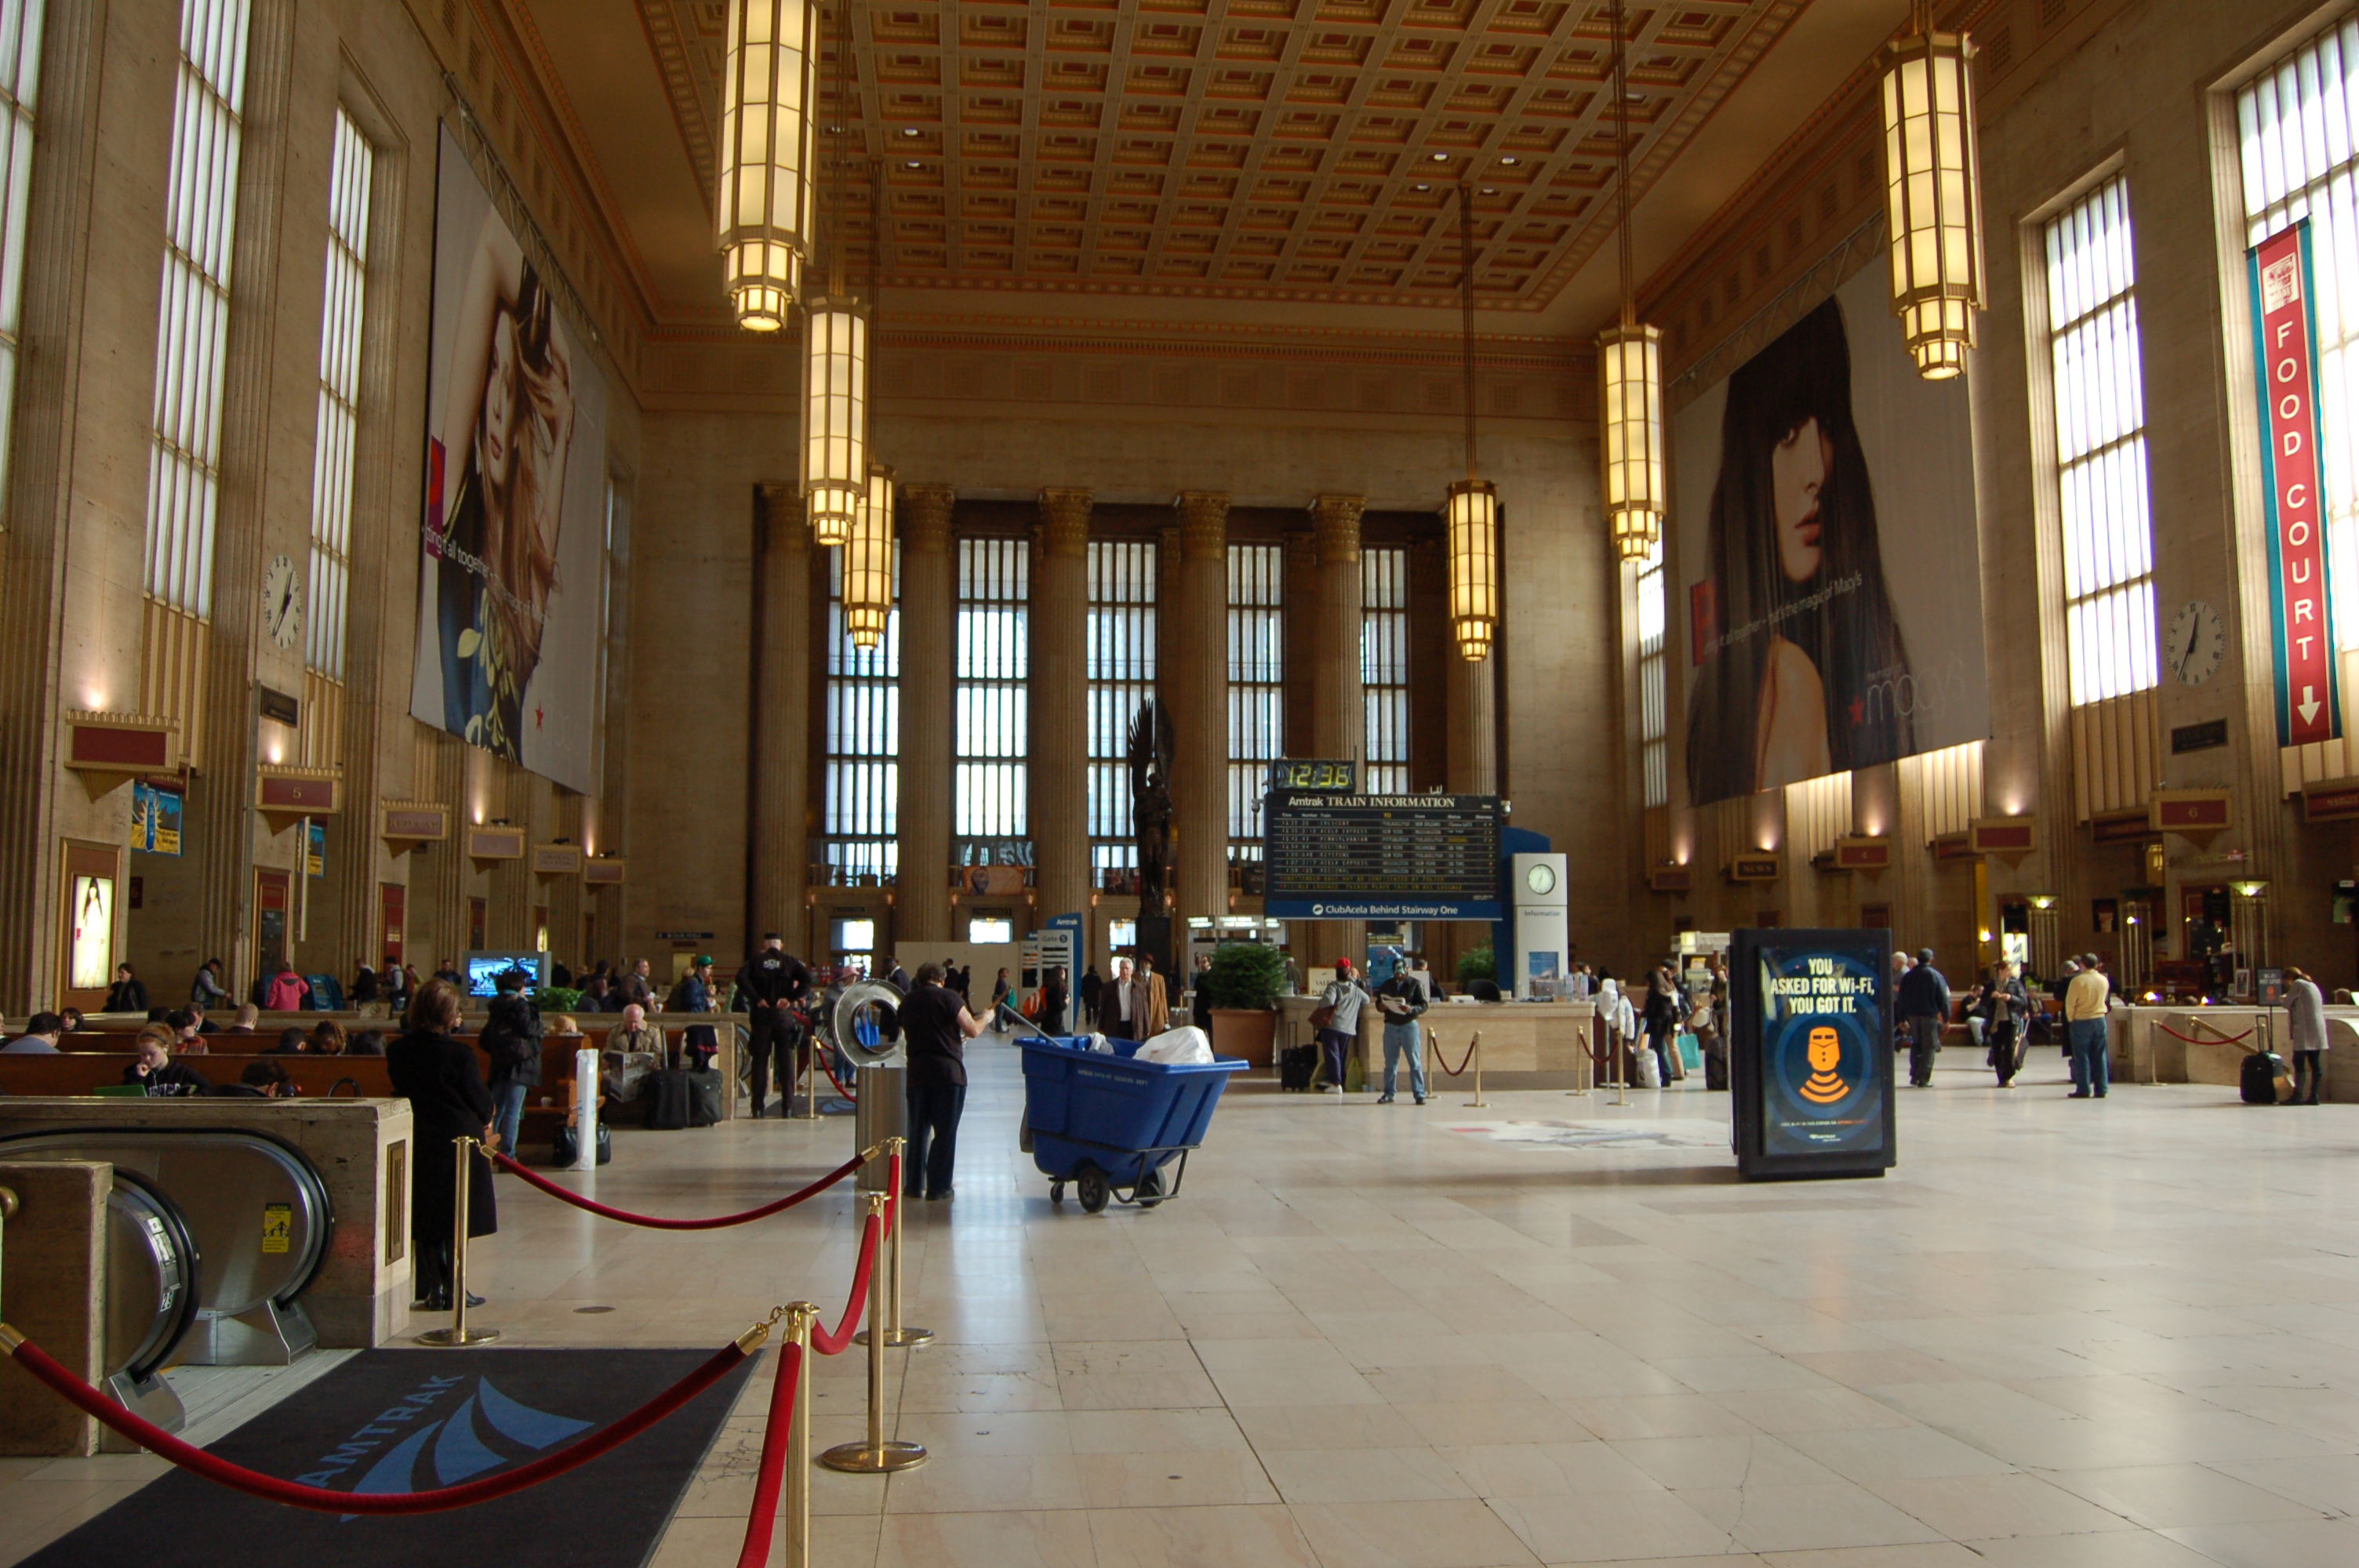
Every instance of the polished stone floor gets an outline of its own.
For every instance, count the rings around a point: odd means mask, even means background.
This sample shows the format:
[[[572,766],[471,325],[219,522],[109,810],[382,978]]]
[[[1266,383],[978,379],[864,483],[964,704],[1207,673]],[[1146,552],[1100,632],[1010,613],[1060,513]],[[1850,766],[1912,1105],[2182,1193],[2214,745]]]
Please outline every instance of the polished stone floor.
[[[1456,1568],[1647,1561],[1811,1568],[2350,1568],[2359,1546],[2359,1108],[2245,1108],[2220,1087],[2119,1086],[2105,1102],[2067,1101],[2060,1059],[2047,1052],[2005,1093],[1952,1051],[1932,1090],[1901,1092],[1901,1166],[1882,1181],[1744,1185],[1725,1152],[1725,1099],[1690,1085],[1630,1098],[1496,1090],[1480,1111],[1455,1085],[1423,1108],[1234,1087],[1180,1197],[1157,1211],[1057,1209],[1013,1137],[1022,1093],[1014,1050],[980,1044],[954,1200],[911,1206],[909,1315],[940,1338],[893,1359],[891,1429],[932,1451],[926,1466],[886,1481],[820,1474],[813,1561],[822,1568]],[[625,1230],[502,1182],[502,1234],[479,1252],[484,1312],[512,1344],[716,1344],[796,1295],[841,1303],[853,1252],[853,1200],[835,1195],[751,1229],[684,1235]],[[841,1158],[853,1139],[850,1119],[622,1135],[594,1189],[604,1200],[675,1214],[743,1207]],[[0,1464],[0,1561],[13,1560],[155,1473],[142,1457]],[[734,1561],[767,1380],[758,1376],[655,1557],[660,1568]],[[820,1442],[857,1436],[864,1375],[856,1351],[820,1373]],[[508,1568],[565,1561],[555,1541],[503,1548]]]

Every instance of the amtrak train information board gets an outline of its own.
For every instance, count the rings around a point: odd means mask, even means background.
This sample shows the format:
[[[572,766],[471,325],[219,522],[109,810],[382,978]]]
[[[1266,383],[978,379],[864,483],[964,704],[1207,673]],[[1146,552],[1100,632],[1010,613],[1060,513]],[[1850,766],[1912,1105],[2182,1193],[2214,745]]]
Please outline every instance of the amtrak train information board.
[[[1457,919],[1495,921],[1501,918],[1501,801],[1494,795],[1338,794],[1321,790],[1272,790],[1266,797],[1265,822],[1266,916],[1282,919]]]
[[[1879,1175],[1896,1163],[1889,931],[1761,929],[1734,932],[1730,953],[1733,1141],[1742,1173],[1748,1178]]]

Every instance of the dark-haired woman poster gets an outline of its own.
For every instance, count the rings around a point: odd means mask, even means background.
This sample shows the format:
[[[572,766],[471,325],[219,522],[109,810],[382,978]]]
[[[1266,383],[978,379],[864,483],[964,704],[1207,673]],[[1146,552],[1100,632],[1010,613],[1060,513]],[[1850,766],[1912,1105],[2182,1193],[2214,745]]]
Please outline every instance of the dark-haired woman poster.
[[[1898,758],[1914,749],[1902,696],[1908,663],[1886,584],[1874,494],[1853,411],[1850,354],[1842,307],[1831,297],[1730,376],[1723,417],[1720,467],[1708,514],[1712,623],[1697,627],[1705,653],[1690,696],[1687,755],[1690,801],[1701,804]]]

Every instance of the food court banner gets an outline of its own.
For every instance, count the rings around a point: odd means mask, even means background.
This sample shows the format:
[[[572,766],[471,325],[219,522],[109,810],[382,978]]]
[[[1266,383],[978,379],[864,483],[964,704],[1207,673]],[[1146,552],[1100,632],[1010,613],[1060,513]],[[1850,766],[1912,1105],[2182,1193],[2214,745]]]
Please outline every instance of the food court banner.
[[[605,384],[592,358],[446,127],[440,154],[419,607],[411,715],[580,792],[595,789],[593,736],[603,593]]]
[[[1885,271],[1869,265],[1733,373],[1682,408],[1673,420],[1672,569],[1685,593],[1689,662],[1686,768],[1689,802],[1701,805],[1980,739],[1990,733],[1969,406],[1964,380],[1926,382],[1918,373],[1886,299]]]
[[[1896,1163],[1889,932],[1882,930],[1813,930],[1776,928],[1734,932],[1730,955],[1733,1140],[1742,1174],[1748,1179],[1879,1174]]]
[[[2320,447],[2318,343],[2309,221],[2305,218],[2248,251],[2261,424],[2271,593],[2276,721],[2281,747],[2332,740],[2342,735],[2333,617],[2325,579],[2329,568]]]

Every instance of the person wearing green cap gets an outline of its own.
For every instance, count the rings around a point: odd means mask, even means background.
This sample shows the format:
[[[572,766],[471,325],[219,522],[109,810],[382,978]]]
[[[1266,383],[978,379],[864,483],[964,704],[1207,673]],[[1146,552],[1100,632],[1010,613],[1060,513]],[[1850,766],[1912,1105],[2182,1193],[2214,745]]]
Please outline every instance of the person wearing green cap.
[[[667,1011],[701,1013],[719,1010],[712,992],[712,956],[699,954],[693,958],[690,968],[674,988],[668,1003]],[[694,1066],[699,1070],[710,1067],[719,1049],[716,1030],[710,1024],[691,1024],[682,1030],[682,1052],[694,1057]]]

